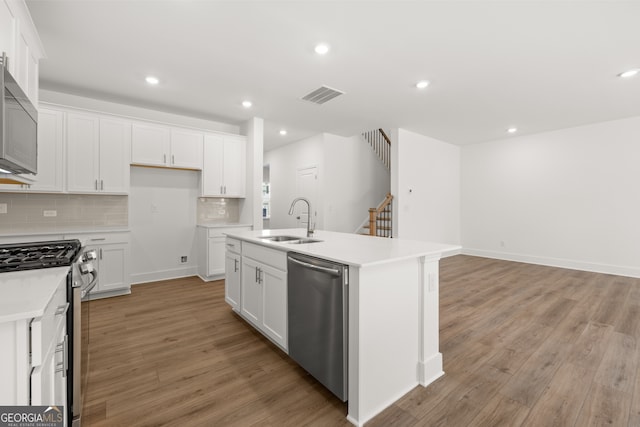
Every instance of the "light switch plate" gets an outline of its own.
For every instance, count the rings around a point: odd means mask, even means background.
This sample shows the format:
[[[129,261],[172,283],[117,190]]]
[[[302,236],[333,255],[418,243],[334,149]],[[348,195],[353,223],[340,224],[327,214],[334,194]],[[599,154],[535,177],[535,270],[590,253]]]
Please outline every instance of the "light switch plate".
[[[43,212],[43,216],[46,217],[56,217],[57,215],[57,211],[55,210],[44,210]]]
[[[7,203],[0,203],[0,214],[6,214],[7,212]]]

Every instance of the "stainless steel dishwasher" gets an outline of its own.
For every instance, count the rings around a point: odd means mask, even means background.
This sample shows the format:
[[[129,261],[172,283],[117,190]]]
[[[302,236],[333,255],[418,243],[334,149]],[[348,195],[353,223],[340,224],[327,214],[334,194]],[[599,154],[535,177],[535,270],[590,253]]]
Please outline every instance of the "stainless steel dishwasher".
[[[348,400],[348,266],[305,255],[289,252],[288,257],[288,340],[289,356],[333,393],[343,401]]]

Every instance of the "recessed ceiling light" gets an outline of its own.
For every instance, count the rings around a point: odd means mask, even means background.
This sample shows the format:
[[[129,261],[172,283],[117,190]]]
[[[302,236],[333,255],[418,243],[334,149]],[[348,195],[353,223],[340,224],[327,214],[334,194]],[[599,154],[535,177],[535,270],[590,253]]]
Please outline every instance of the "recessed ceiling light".
[[[512,134],[517,132],[518,129],[515,127],[511,127],[506,130],[508,133],[512,133]]]
[[[627,78],[635,76],[639,73],[640,73],[640,69],[638,68],[634,69],[630,69],[619,74],[617,75],[622,78]]]
[[[250,108],[252,106],[252,102],[247,100],[246,100],[242,102],[242,106],[245,108]]]
[[[325,55],[329,50],[329,46],[326,44],[322,43],[315,46],[315,52],[320,55]]]
[[[284,129],[282,129],[279,131],[280,135],[284,135],[283,136],[287,134],[287,131]]]
[[[152,85],[156,85],[159,83],[159,79],[153,76],[147,76],[145,80],[146,80],[147,83]]]
[[[428,87],[430,83],[429,81],[423,80],[418,82],[417,82],[415,86],[419,89],[424,89]]]

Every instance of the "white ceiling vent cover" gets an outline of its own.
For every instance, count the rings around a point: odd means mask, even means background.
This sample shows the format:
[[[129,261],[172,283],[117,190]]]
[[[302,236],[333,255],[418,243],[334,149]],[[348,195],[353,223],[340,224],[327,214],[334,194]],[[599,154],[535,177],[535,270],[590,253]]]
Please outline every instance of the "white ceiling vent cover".
[[[303,100],[308,101],[315,104],[321,105],[336,97],[344,94],[344,92],[325,86],[321,86],[321,87],[313,91],[301,98]]]

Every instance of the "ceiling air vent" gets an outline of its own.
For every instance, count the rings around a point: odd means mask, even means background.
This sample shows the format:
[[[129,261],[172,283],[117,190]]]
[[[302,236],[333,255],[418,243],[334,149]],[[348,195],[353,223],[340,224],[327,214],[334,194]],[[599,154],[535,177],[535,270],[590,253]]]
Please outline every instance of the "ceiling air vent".
[[[321,87],[317,89],[302,97],[302,100],[308,101],[315,104],[321,105],[338,96],[344,94],[344,92],[325,86],[321,86]]]

